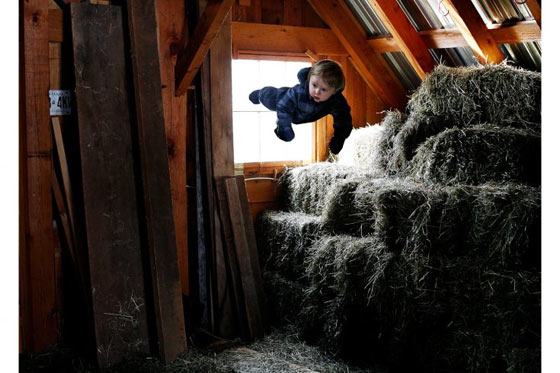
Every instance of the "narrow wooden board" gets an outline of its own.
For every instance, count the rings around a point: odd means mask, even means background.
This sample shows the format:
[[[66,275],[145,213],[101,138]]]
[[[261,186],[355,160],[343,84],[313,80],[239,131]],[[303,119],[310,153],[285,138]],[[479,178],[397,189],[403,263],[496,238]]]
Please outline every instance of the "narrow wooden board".
[[[49,60],[48,27],[49,5],[47,1],[36,0],[22,2],[21,9],[22,43],[20,49],[20,132],[20,194],[20,301],[23,323],[23,349],[28,352],[38,352],[56,343],[57,331],[57,321],[55,315],[55,274],[54,261],[55,250],[53,241],[51,180],[52,164],[51,150],[52,144],[49,117]]]
[[[256,292],[257,300],[264,329],[268,328],[268,317],[266,313],[266,302],[260,263],[255,231],[253,223],[245,180],[244,175],[233,176],[237,185],[239,204],[240,202],[240,212],[245,230],[245,234],[247,242],[248,253],[251,265]]]
[[[158,34],[154,0],[128,0],[127,5],[132,55],[132,62],[136,108],[137,131],[140,155],[143,186],[144,205],[151,267],[151,275],[160,357],[164,363],[170,362],[186,350],[186,338],[182,299],[177,258],[177,250],[175,234],[167,152],[167,144],[163,111],[157,38]]]
[[[133,168],[131,124],[127,91],[125,63],[125,50],[121,6],[96,6],[85,3],[71,4],[72,28],[76,86],[76,96],[84,202],[94,323],[98,363],[103,368],[118,363],[126,356],[136,353],[149,353],[145,287],[137,205],[137,193]]]
[[[264,336],[264,325],[262,317],[261,304],[259,300],[259,294],[257,277],[254,269],[253,260],[249,246],[249,238],[247,232],[247,226],[244,220],[236,178],[227,178],[225,181],[227,200],[235,245],[236,255],[239,267],[241,282],[243,289],[243,296],[248,323],[250,338],[258,338]]]
[[[218,207],[220,215],[222,237],[224,257],[224,263],[226,263],[228,273],[227,280],[228,290],[232,293],[231,301],[237,328],[236,332],[240,333],[245,339],[248,337],[248,329],[247,320],[243,298],[243,290],[239,265],[235,248],[235,241],[228,201],[226,186],[226,179],[222,177],[215,179],[216,186]],[[221,303],[218,308],[222,311],[228,306]]]

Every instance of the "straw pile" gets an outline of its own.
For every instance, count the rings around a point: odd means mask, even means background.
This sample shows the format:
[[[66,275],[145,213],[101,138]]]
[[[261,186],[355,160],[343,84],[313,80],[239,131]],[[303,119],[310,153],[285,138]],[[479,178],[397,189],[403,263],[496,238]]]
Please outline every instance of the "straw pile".
[[[354,130],[353,147],[341,158],[342,164],[316,164],[288,171],[282,181],[291,198],[286,209],[313,215],[313,228],[303,229],[308,215],[298,215],[279,224],[280,217],[287,217],[288,212],[276,212],[263,215],[267,246],[260,249],[269,253],[265,268],[286,293],[270,291],[286,307],[278,313],[297,325],[305,338],[347,358],[384,363],[394,371],[530,371],[539,368],[540,350],[540,75],[504,65],[453,69],[440,66],[429,75],[410,100],[407,115],[395,111],[387,113],[379,128]],[[358,137],[362,132],[368,139],[361,143]]]
[[[151,358],[132,358],[125,362],[106,370],[113,373],[144,372],[152,372],[177,373],[182,372],[205,373],[286,373],[319,372],[344,373],[348,372],[365,373],[383,373],[382,369],[366,370],[345,363],[339,359],[334,358],[316,347],[307,344],[299,339],[296,332],[290,328],[286,328],[279,330],[275,330],[264,338],[247,345],[231,343],[223,347],[206,348],[191,346],[188,351],[166,366],[159,359]]]

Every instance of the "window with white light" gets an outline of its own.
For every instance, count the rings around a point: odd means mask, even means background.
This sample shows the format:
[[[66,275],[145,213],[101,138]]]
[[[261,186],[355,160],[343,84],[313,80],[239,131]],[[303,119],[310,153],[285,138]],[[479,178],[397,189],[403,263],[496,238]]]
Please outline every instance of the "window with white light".
[[[300,69],[311,66],[311,63],[282,61],[248,60],[232,60],[232,86],[234,163],[286,161],[307,161],[312,159],[313,123],[306,123],[292,126],[296,137],[290,142],[285,142],[276,137],[274,130],[276,126],[276,112],[268,110],[263,104],[254,105],[248,97],[251,92],[266,86],[281,87],[291,87],[298,84],[297,74]]]

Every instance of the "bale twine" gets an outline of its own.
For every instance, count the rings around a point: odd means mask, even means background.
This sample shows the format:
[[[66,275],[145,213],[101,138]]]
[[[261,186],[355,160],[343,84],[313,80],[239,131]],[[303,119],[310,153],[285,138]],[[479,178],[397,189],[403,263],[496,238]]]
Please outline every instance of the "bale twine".
[[[462,127],[480,123],[493,123],[499,125],[507,125],[520,128],[536,130],[540,129],[541,117],[541,74],[501,63],[497,65],[488,64],[470,67],[447,67],[440,64],[427,76],[408,102],[407,109],[409,113],[420,112],[430,116],[441,117],[446,125]]]
[[[448,185],[457,184],[468,184],[477,185],[492,181],[499,182],[514,182],[532,185],[540,185],[540,149],[541,145],[540,136],[533,132],[520,129],[506,128],[488,124],[481,124],[462,129],[455,127],[444,131],[430,138],[418,147],[417,151],[409,166],[407,172],[414,180]]]

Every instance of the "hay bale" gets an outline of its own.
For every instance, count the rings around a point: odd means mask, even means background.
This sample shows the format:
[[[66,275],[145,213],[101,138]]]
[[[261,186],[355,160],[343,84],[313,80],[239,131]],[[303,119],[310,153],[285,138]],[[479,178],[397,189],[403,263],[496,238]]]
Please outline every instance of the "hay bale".
[[[488,259],[508,268],[537,268],[540,272],[541,246],[540,234],[541,222],[541,193],[540,188],[513,183],[504,183],[500,184],[487,184],[471,188],[471,213],[467,225],[468,229],[465,239],[465,246],[467,251],[483,252]]]
[[[419,266],[418,272],[424,272],[415,284],[416,301],[414,317],[419,327],[415,332],[426,342],[415,350],[415,358],[426,370],[451,371],[512,371],[512,364],[518,366],[525,363],[518,361],[513,362],[506,357],[517,347],[531,354],[536,355],[540,354],[540,273],[533,271],[513,271],[501,269],[488,262],[485,257],[473,254],[455,258],[435,255],[410,264]]]
[[[380,124],[382,130],[381,137],[378,144],[376,163],[376,169],[383,170],[385,174],[389,176],[395,174],[395,170],[391,163],[393,156],[394,141],[395,137],[406,121],[406,115],[396,110],[392,111],[388,111]]]
[[[408,113],[419,112],[429,116],[441,117],[446,125],[461,127],[481,123],[493,123],[497,125],[505,125],[532,130],[540,131],[541,115],[541,74],[501,63],[497,65],[490,64],[468,67],[447,67],[440,64],[427,76],[408,102],[407,109]]]
[[[297,212],[283,212],[265,211],[260,217],[257,222],[256,231],[258,246],[260,251],[259,258],[261,258],[264,269],[277,271],[287,278],[293,280],[300,280],[305,270],[304,263],[305,251],[320,234],[322,225],[320,217]]]
[[[345,165],[354,166],[361,169],[366,170],[373,174],[383,175],[383,171],[378,169],[379,163],[380,143],[384,128],[380,125],[367,125],[367,126],[353,129],[352,133],[346,141],[344,147],[339,154],[337,162],[340,165]]]
[[[267,306],[269,318],[274,326],[279,327],[297,323],[299,317],[299,313],[303,303],[305,286],[301,281],[293,281],[274,271],[263,271],[263,278],[264,286],[267,296]]]
[[[367,341],[373,336],[374,341],[379,333],[379,325],[374,310],[374,303],[385,290],[385,269],[393,257],[382,244],[372,237],[357,238],[350,236],[342,235],[338,236],[324,236],[309,249],[306,261],[306,276],[309,282],[300,316],[300,324],[307,338],[319,343],[334,352],[363,351],[365,346],[372,347]]]
[[[325,198],[327,191],[340,182],[349,178],[356,179],[369,177],[366,173],[353,166],[344,165],[328,162],[321,162],[306,166],[291,168],[286,170],[279,179],[279,183],[282,185],[286,199],[283,203],[285,209],[289,211],[320,215],[325,202]]]
[[[520,129],[506,128],[488,124],[481,124],[462,129],[455,127],[446,130],[428,139],[420,145],[408,168],[407,173],[416,180],[447,185],[458,184],[481,184],[492,181],[499,182],[517,182],[532,185],[540,185],[540,150],[541,144],[540,137],[537,133]]]
[[[392,147],[387,150],[387,158],[385,166],[389,175],[404,175],[406,168],[416,151],[417,147],[430,137],[437,134],[452,125],[445,123],[443,118],[431,115],[427,115],[422,112],[417,111],[411,113],[407,118],[405,122],[398,132],[394,136],[392,143]]]
[[[384,241],[392,250],[399,251],[403,249],[405,245],[418,244],[421,240],[425,244],[436,239],[436,237],[428,237],[433,230],[429,227],[432,217],[446,213],[447,221],[439,224],[437,234],[444,237],[455,228],[455,221],[449,218],[453,209],[444,210],[444,203],[447,199],[446,193],[440,188],[436,188],[402,179],[379,178],[360,182],[351,180],[341,184],[330,192],[328,200],[322,216],[324,230],[334,233],[362,236],[374,234]]]

